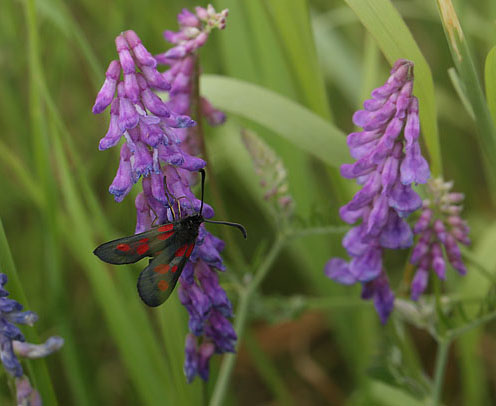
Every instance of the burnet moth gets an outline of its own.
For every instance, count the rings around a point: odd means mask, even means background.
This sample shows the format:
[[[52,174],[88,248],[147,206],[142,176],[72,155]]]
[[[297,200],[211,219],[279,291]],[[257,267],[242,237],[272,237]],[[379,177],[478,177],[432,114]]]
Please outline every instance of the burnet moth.
[[[97,247],[94,252],[102,261],[116,265],[134,263],[145,257],[153,257],[146,268],[139,275],[137,286],[139,295],[145,304],[152,307],[158,306],[168,299],[175,287],[183,269],[187,262],[194,248],[199,232],[200,225],[204,222],[227,225],[238,228],[246,239],[247,235],[246,229],[240,224],[222,221],[214,221],[205,219],[202,215],[205,177],[205,171],[201,168],[201,204],[199,213],[176,219],[172,222],[162,224],[145,232],[107,242]]]

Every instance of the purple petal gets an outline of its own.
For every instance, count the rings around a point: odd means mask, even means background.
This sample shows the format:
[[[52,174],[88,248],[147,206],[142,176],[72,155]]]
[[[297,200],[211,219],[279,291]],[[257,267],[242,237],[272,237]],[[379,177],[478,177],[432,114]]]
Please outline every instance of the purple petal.
[[[128,44],[124,36],[122,35],[117,36],[115,40],[116,47],[119,57],[120,64],[123,70],[124,74],[133,73],[135,72],[135,64],[130,52]]]
[[[377,171],[376,173],[372,173],[362,189],[357,192],[351,201],[347,205],[349,210],[357,210],[364,206],[365,206],[372,202],[372,201],[381,190],[381,176]]]
[[[152,67],[152,68],[156,67],[157,63],[155,59],[142,44],[141,40],[133,30],[129,30],[124,33],[124,35],[129,45],[133,51],[135,57],[140,65]]]
[[[351,273],[358,281],[362,282],[366,282],[370,281],[374,279],[381,273],[382,265],[382,250],[377,247],[371,246],[364,254],[358,257],[353,258],[350,263],[349,268]]]
[[[388,279],[383,271],[376,279],[363,285],[362,296],[363,299],[373,299],[375,308],[383,325],[386,323],[392,310],[393,310],[395,297],[389,286]]]
[[[116,90],[117,82],[120,76],[120,71],[121,67],[118,61],[115,60],[110,62],[109,66],[106,72],[106,78],[104,83],[96,98],[92,111],[94,114],[98,114],[104,111],[108,105],[110,105],[114,96]]]
[[[324,271],[327,277],[337,282],[345,285],[349,285],[354,284],[357,280],[355,276],[350,272],[349,265],[346,261],[340,258],[331,258],[325,266]]]
[[[350,256],[358,256],[363,255],[365,251],[369,248],[370,244],[363,242],[364,227],[363,224],[361,225],[350,229],[343,238],[342,245],[347,251]]]
[[[115,196],[115,200],[119,202],[123,200],[125,196],[129,193],[134,183],[134,178],[132,173],[131,164],[127,156],[129,153],[128,147],[125,143],[121,148],[121,157],[117,173],[112,183],[109,188],[109,192]]]
[[[153,160],[152,155],[150,151],[145,144],[141,142],[138,142],[135,144],[136,148],[134,152],[134,161],[132,166],[135,173],[139,176],[149,176],[153,171]]]
[[[429,165],[428,164],[421,154],[420,147],[418,142],[414,142],[411,147],[405,150],[405,157],[402,162],[400,167],[401,177],[401,182],[406,185],[414,183],[426,183],[430,175]]]
[[[184,371],[188,383],[192,382],[197,373],[198,367],[197,344],[197,339],[193,334],[189,334],[186,336],[185,347],[185,352]]]
[[[380,235],[379,242],[382,247],[392,249],[401,249],[410,247],[413,243],[413,234],[409,225],[402,219],[398,215],[395,211],[390,210],[387,224],[383,229]]]
[[[389,198],[389,206],[396,210],[401,217],[404,217],[412,213],[422,207],[422,201],[418,194],[408,185],[404,185],[399,182],[398,181],[391,191]]]
[[[419,268],[416,273],[412,281],[411,290],[411,299],[416,301],[425,290],[427,287],[429,274],[428,271],[422,268]]]
[[[410,107],[408,111],[407,119],[405,127],[404,134],[406,142],[406,148],[408,149],[412,147],[414,143],[418,140],[420,133],[420,126],[418,112],[418,100],[414,97],[411,101]]]
[[[185,8],[183,8],[177,17],[178,21],[178,22],[181,26],[188,27],[195,27],[199,26],[200,22],[197,16]]]
[[[369,236],[378,236],[381,231],[386,224],[388,217],[389,209],[388,202],[388,198],[382,194],[374,201],[372,209],[368,218],[367,223],[366,234]]]

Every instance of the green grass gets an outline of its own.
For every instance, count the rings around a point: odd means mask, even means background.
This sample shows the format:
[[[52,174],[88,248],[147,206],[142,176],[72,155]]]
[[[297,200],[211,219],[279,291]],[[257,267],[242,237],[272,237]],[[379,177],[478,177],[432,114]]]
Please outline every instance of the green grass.
[[[241,337],[238,355],[212,361],[211,382],[186,384],[182,370],[187,314],[175,295],[162,307],[150,310],[140,302],[135,285],[140,266],[112,267],[100,263],[91,253],[98,243],[133,232],[136,213],[131,195],[118,205],[107,191],[119,162],[117,151],[98,152],[97,144],[108,128],[108,115],[92,116],[91,108],[109,61],[115,57],[114,37],[128,28],[136,31],[152,54],[167,49],[161,31],[177,28],[175,16],[182,8],[199,5],[191,1],[170,0],[104,4],[96,1],[22,0],[0,4],[0,123],[0,186],[0,271],[8,274],[10,295],[41,316],[35,327],[22,329],[31,342],[56,334],[65,337],[64,349],[44,360],[30,361],[25,368],[48,405],[196,405],[223,398],[226,405],[283,404],[417,405],[422,404],[486,405],[496,402],[493,382],[496,366],[492,359],[494,334],[489,325],[494,309],[494,283],[481,271],[494,275],[496,232],[494,167],[496,111],[496,7],[491,0],[454,3],[465,37],[456,44],[464,57],[460,60],[449,39],[447,27],[433,1],[345,0],[215,0],[215,8],[230,8],[226,31],[214,32],[200,54],[203,69],[202,90],[230,118],[224,126],[206,131],[206,146],[217,188],[207,179],[206,201],[222,204],[221,215],[244,224],[250,235],[246,243],[228,235],[224,256],[229,270],[220,279],[235,307],[234,323],[246,332],[246,346]],[[322,267],[331,256],[342,255],[342,230],[325,227],[343,225],[336,212],[352,195],[354,184],[339,177],[338,166],[350,160],[344,136],[353,130],[351,116],[373,89],[382,84],[397,57],[415,61],[415,92],[420,101],[423,147],[434,173],[455,181],[455,189],[466,194],[465,217],[471,222],[473,243],[468,276],[460,278],[449,268],[447,285],[439,286],[438,295],[454,298],[478,297],[448,311],[441,300],[437,310],[446,313],[446,324],[433,316],[420,327],[413,327],[411,317],[398,311],[386,328],[381,326],[371,305],[357,305],[359,288],[339,286],[324,276]],[[265,201],[249,157],[240,139],[240,129],[251,128],[279,155],[288,170],[289,190],[296,203],[296,219],[275,252],[268,250],[282,234]],[[388,258],[388,272],[395,286],[399,286],[407,253]],[[12,404],[12,394],[7,384],[0,386],[0,404]],[[294,239],[289,235],[303,227],[309,232]],[[466,326],[472,327],[465,335],[457,335]],[[429,303],[416,310],[433,310]]]

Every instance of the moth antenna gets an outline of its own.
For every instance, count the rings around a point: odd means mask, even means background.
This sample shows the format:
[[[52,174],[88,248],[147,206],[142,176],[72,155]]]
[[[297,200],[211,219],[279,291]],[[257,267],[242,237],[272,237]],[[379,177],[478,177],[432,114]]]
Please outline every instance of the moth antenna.
[[[204,219],[204,222],[216,224],[220,224],[234,227],[240,230],[246,240],[247,237],[247,232],[244,226],[240,224],[231,222],[221,221],[216,221]]]
[[[198,171],[200,172],[202,177],[201,182],[201,202],[200,211],[200,215],[202,215],[203,206],[204,200],[204,190],[205,178],[206,174],[204,169],[203,168]]]

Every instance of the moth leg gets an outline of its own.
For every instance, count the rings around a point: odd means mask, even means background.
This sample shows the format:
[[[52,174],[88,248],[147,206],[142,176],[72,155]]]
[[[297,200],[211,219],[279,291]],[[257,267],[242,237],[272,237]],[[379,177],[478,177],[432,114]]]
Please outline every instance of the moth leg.
[[[151,224],[152,229],[154,226],[155,228],[155,224],[158,219],[158,215],[152,207],[150,205],[150,209],[153,213],[154,214],[154,218]]]
[[[173,194],[169,191],[166,180],[166,176],[165,174],[163,179],[164,185],[164,189],[167,200],[167,201],[169,204],[168,206],[171,211],[173,219],[174,222],[176,219],[176,217],[174,209],[173,204],[169,203],[172,201],[176,202],[176,199]]]

